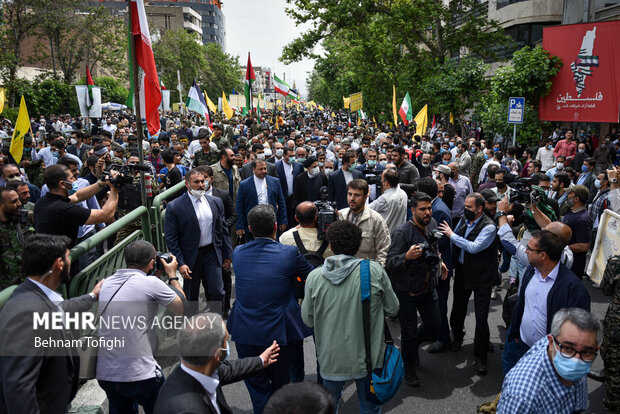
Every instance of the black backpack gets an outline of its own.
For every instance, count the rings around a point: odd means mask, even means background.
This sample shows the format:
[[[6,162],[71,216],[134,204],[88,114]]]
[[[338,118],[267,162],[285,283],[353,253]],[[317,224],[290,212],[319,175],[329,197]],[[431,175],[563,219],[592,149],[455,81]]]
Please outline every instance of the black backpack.
[[[294,231],[293,236],[297,247],[299,251],[308,262],[315,268],[319,267],[323,265],[324,261],[323,255],[326,250],[328,246],[328,242],[324,240],[319,249],[315,252],[308,252],[303,244],[299,235],[298,231]],[[304,294],[305,284],[306,280],[300,276],[297,276],[295,282],[295,287],[297,296],[300,300],[304,298]]]

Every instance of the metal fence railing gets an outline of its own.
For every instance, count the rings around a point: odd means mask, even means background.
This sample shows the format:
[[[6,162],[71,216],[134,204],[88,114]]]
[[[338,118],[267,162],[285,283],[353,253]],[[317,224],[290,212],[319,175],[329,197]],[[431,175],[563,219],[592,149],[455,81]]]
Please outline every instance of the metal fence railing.
[[[97,248],[120,230],[139,219],[141,223],[141,229],[135,231],[121,241],[88,266],[75,275],[68,286],[63,285],[57,290],[66,298],[75,297],[89,292],[99,281],[113,274],[115,270],[124,266],[124,248],[134,240],[143,239],[151,242],[158,251],[166,251],[164,232],[165,201],[183,189],[185,185],[184,181],[178,184],[155,197],[150,208],[143,206],[138,207],[94,235],[75,246],[70,251],[70,258],[74,262],[93,248]],[[0,292],[0,309],[9,298],[16,286],[10,286]]]

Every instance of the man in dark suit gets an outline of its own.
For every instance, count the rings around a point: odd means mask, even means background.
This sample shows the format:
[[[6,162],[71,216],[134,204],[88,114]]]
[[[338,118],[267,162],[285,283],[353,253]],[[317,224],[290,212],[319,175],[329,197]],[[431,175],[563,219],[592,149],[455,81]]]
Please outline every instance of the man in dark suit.
[[[229,192],[224,190],[213,187],[213,182],[214,178],[213,169],[209,166],[201,166],[197,168],[204,172],[206,189],[206,194],[209,195],[220,198],[224,205],[226,226],[230,229],[236,224],[236,211],[235,206]],[[226,320],[230,307],[230,303],[232,287],[232,278],[230,269],[228,266],[226,269],[222,268],[222,273],[225,295],[224,301],[223,316]],[[231,246],[233,246],[231,241]]]
[[[79,158],[84,163],[85,158],[89,151],[92,147],[89,145],[83,143],[84,137],[84,133],[81,131],[71,131],[71,140],[72,144],[67,147],[67,152]],[[75,143],[72,142],[75,141]]]
[[[356,156],[355,152],[347,151],[342,158],[342,165],[340,169],[330,174],[328,187],[329,201],[336,201],[336,208],[339,210],[348,207],[347,194],[347,187],[348,183],[355,179],[362,179],[364,175],[353,166],[357,157]]]
[[[278,178],[278,173],[275,165],[269,162],[265,161],[264,148],[263,144],[257,143],[252,146],[252,152],[254,155],[254,160],[262,160],[266,162],[267,166],[267,175]],[[244,180],[252,176],[253,172],[252,168],[251,163],[246,163],[240,170],[241,179]]]
[[[326,175],[320,171],[317,158],[311,155],[304,163],[304,167],[308,170],[306,172],[302,172],[295,178],[293,200],[294,198],[294,209],[301,203],[305,201],[311,201],[313,202],[321,199],[321,188],[328,186],[328,180]]]
[[[227,269],[230,265],[232,255],[231,240],[228,228],[225,221],[225,206],[219,198],[205,194],[205,176],[203,172],[197,169],[192,169],[186,175],[185,180],[187,191],[167,206],[164,227],[166,242],[170,252],[175,255],[179,264],[179,272],[186,279],[183,288],[188,301],[198,301],[200,283],[202,282],[210,301],[221,301],[225,298],[221,268]]]
[[[287,220],[288,221],[287,226],[289,228],[293,227],[297,224],[294,218],[294,211],[296,203],[294,199],[294,192],[295,180],[298,175],[304,172],[304,166],[300,163],[296,162],[294,149],[286,147],[283,153],[283,159],[276,162],[276,169],[286,204]]]
[[[62,296],[55,291],[63,283],[69,283],[71,261],[68,248],[70,241],[69,237],[35,234],[25,242],[22,259],[24,271],[28,277],[14,291],[0,313],[0,413],[66,413],[68,405],[76,394],[78,386],[79,362],[74,349],[60,346],[41,347],[35,348],[35,338],[50,339],[60,342],[74,339],[69,330],[59,329],[43,325],[39,328],[33,330],[34,314],[51,316],[51,312],[59,312],[59,305],[66,314],[87,310],[97,300],[102,282],[98,283],[91,293],[64,301]]]
[[[359,171],[363,174],[363,178],[368,181],[368,177],[375,177],[380,182],[382,174],[386,167],[378,163],[378,154],[376,148],[368,148],[365,157],[365,162],[356,168]],[[377,190],[377,184],[369,184],[369,201],[371,202],[376,200],[380,195]]]
[[[191,317],[191,323],[177,333],[177,343],[182,361],[171,373],[162,387],[155,405],[155,414],[175,414],[180,412],[195,413],[229,414],[233,412],[226,402],[221,386],[240,381],[269,366],[277,361],[279,347],[275,341],[258,356],[228,361],[229,349],[228,341],[229,335],[221,316],[214,313],[202,313]]]
[[[240,358],[260,355],[275,339],[280,346],[280,355],[277,362],[264,371],[246,380],[245,382],[251,397],[255,413],[261,413],[268,399],[277,389],[290,382],[290,369],[294,344],[312,334],[312,330],[304,325],[296,298],[294,281],[296,277],[305,278],[313,268],[298,251],[296,246],[285,246],[275,241],[277,229],[275,213],[271,207],[264,205],[256,205],[248,214],[249,227],[256,239],[237,247],[233,253],[233,264],[236,275],[236,299],[228,321],[228,325]]]
[[[282,233],[286,228],[287,222],[286,205],[280,182],[275,178],[267,175],[267,166],[265,160],[255,160],[251,163],[253,170],[253,175],[240,183],[236,203],[237,217],[236,232],[238,236],[245,236],[246,241],[252,240],[253,236],[250,231],[248,226],[247,219],[248,214],[252,208],[258,204],[270,204],[277,216],[277,221],[279,229]]]

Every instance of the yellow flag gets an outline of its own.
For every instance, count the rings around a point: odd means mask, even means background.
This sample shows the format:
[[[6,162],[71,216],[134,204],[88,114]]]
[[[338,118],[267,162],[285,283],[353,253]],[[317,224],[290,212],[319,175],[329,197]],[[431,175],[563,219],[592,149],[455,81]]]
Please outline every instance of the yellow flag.
[[[416,135],[422,136],[422,135],[426,134],[426,131],[428,123],[428,116],[427,112],[428,108],[428,105],[425,105],[419,113],[415,116],[414,120],[416,123]]]
[[[212,102],[208,96],[207,92],[205,91],[204,93],[208,108],[215,114],[217,114],[218,110],[217,105],[216,105]]]
[[[227,119],[231,119],[233,117],[234,113],[228,102],[228,101],[224,92],[222,92],[222,109]]]
[[[375,118],[373,115],[373,124],[376,126],[377,123]]]
[[[393,112],[394,124],[395,126],[398,125],[397,116],[396,96],[396,92],[395,85],[393,85]]]
[[[24,97],[22,95],[18,117],[15,126],[10,146],[10,153],[18,164],[22,161],[24,138],[31,128],[30,122]]]
[[[345,97],[343,96],[344,107],[345,109],[349,109],[350,101],[350,97]]]
[[[357,126],[361,126],[361,119],[358,115],[357,120]]]
[[[449,119],[450,117],[449,123],[450,121],[450,124],[454,125],[454,118],[452,113],[450,111]]]
[[[332,119],[333,118],[337,117],[336,116],[336,115],[333,111],[331,114]]]
[[[5,103],[6,101],[5,90],[4,88],[0,88],[0,113],[2,113],[4,108]]]

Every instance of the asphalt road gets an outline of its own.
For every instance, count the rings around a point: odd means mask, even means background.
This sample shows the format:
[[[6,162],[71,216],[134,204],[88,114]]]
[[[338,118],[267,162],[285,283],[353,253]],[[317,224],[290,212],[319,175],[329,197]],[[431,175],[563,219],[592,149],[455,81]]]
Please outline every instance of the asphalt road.
[[[422,384],[419,388],[413,388],[403,384],[395,397],[383,407],[383,413],[409,413],[413,412],[454,413],[475,413],[478,406],[485,402],[493,400],[501,390],[503,376],[501,366],[501,353],[500,344],[504,341],[506,330],[501,316],[502,310],[502,299],[492,301],[489,316],[489,323],[494,352],[488,355],[488,374],[480,377],[474,368],[473,341],[475,324],[473,302],[472,298],[469,305],[465,326],[466,332],[463,348],[458,352],[449,351],[438,354],[429,354],[422,350],[420,354],[421,363],[417,371]],[[252,413],[251,401],[244,382],[228,385],[223,388],[227,401],[235,413]],[[588,387],[590,399],[589,413],[605,413],[602,403],[605,391],[603,384],[588,379]],[[592,310],[602,321],[605,314],[609,301],[597,288],[592,287],[591,282],[583,281],[591,296]],[[311,337],[306,339],[304,345],[306,381],[316,382],[316,368],[314,343]],[[355,385],[351,382],[345,389],[339,413],[359,413]],[[400,329],[397,322],[390,322],[390,329],[399,346]],[[161,362],[167,373],[174,364],[174,357]],[[599,355],[593,366],[594,370],[602,369],[603,364]],[[236,358],[236,349],[231,341],[231,358]],[[501,290],[501,298],[505,295],[505,290]],[[448,304],[451,308],[452,296]]]

